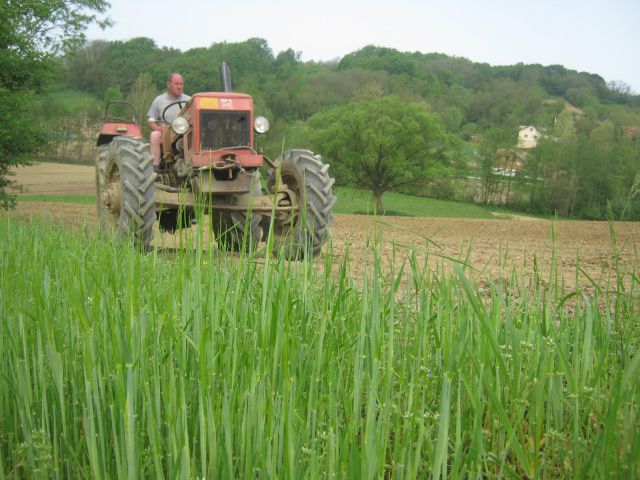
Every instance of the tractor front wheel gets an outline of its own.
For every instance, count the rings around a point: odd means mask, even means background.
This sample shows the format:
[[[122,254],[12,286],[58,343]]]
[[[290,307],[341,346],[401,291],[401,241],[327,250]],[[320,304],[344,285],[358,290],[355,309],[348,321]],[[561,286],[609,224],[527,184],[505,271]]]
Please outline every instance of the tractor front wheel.
[[[332,192],[334,180],[328,173],[329,164],[323,163],[321,156],[307,150],[287,150],[279,160],[281,166],[280,171],[281,183],[294,193],[299,203],[297,211],[286,221],[280,221],[275,217],[273,228],[274,254],[283,249],[285,256],[296,259],[302,259],[305,255],[314,256],[318,254],[329,233],[329,226],[333,219],[333,213],[332,209],[336,199]],[[276,171],[271,168],[267,185],[269,192],[274,193],[278,187],[278,181]]]
[[[154,183],[156,176],[154,172],[148,145],[140,139],[121,136],[114,139],[108,146],[99,148],[97,162],[97,199],[99,220],[102,229],[130,239],[143,250],[147,250],[153,236],[153,226],[156,218],[154,199],[155,188]]]

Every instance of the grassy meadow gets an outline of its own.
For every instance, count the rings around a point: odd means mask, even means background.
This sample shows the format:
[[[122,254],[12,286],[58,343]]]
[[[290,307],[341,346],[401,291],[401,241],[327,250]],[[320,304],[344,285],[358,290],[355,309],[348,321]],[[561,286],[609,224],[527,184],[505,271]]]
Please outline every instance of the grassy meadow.
[[[2,216],[0,226],[0,478],[290,478],[640,478],[640,279],[621,272],[590,292],[563,290],[555,264],[548,278],[526,278],[514,271],[495,282],[472,282],[471,267],[460,262],[453,271],[408,258],[379,259],[375,233],[371,238],[364,278],[352,279],[348,256],[338,262],[329,251],[314,263],[272,259],[250,252],[231,256],[213,248],[141,254],[128,245],[97,237],[91,227],[77,233],[37,223],[29,224]],[[395,265],[391,277],[382,268],[382,261]]]
[[[61,203],[83,204],[90,205],[96,205],[96,195],[64,195],[42,194],[30,194],[28,195],[21,195],[16,199],[20,202],[38,202]]]
[[[383,196],[386,215],[418,217],[481,218],[495,218],[487,208],[476,204],[420,197],[393,192],[386,192]],[[371,191],[346,187],[336,187],[335,191],[338,201],[335,208],[335,213],[364,214],[374,214],[375,204]]]

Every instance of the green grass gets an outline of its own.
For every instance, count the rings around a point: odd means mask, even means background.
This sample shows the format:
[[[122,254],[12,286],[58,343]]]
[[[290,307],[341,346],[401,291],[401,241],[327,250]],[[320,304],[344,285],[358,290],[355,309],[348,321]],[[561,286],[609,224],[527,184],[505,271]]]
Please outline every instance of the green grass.
[[[331,253],[314,263],[263,259],[251,253],[228,256],[212,248],[141,254],[125,243],[105,241],[89,231],[73,232],[0,218],[0,478],[430,478],[638,478],[640,474],[640,308],[638,272],[620,271],[592,291],[565,291],[555,261],[547,278],[525,278],[514,270],[493,281],[473,282],[470,268],[461,264],[453,271],[408,257],[379,258],[377,240],[372,237],[369,255],[364,260],[365,278],[352,280],[349,257],[333,258]]]
[[[100,100],[96,97],[86,92],[75,90],[65,89],[49,93],[48,98],[43,101],[50,101],[62,106],[69,112],[80,112],[99,111],[101,108]]]
[[[423,197],[418,197],[391,192],[387,192],[382,196],[386,215],[422,217],[478,218],[495,218],[486,208],[470,203],[466,203],[432,199]],[[364,214],[374,214],[375,204],[372,194],[367,191],[344,187],[339,187],[334,190],[338,200],[333,210],[337,213]]]
[[[95,195],[21,195],[16,198],[18,202],[42,202],[63,203],[86,204],[96,204],[96,199]]]

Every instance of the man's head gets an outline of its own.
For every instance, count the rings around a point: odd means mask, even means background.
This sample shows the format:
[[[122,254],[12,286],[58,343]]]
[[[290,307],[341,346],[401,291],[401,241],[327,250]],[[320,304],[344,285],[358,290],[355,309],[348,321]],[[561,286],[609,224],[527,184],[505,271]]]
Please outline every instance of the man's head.
[[[179,97],[183,93],[183,89],[184,85],[182,76],[177,73],[171,73],[167,78],[167,91],[171,96],[175,97]]]

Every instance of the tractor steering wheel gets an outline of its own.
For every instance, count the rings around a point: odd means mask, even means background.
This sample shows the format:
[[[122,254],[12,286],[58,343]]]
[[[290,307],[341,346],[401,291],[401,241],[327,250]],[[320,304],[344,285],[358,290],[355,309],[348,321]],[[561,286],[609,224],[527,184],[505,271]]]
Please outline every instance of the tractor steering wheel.
[[[166,113],[169,109],[175,105],[178,105],[180,111],[183,107],[187,102],[188,101],[183,100],[179,100],[174,102],[173,102],[166,106],[162,112],[162,121],[167,124],[171,122],[167,121],[165,117]]]

